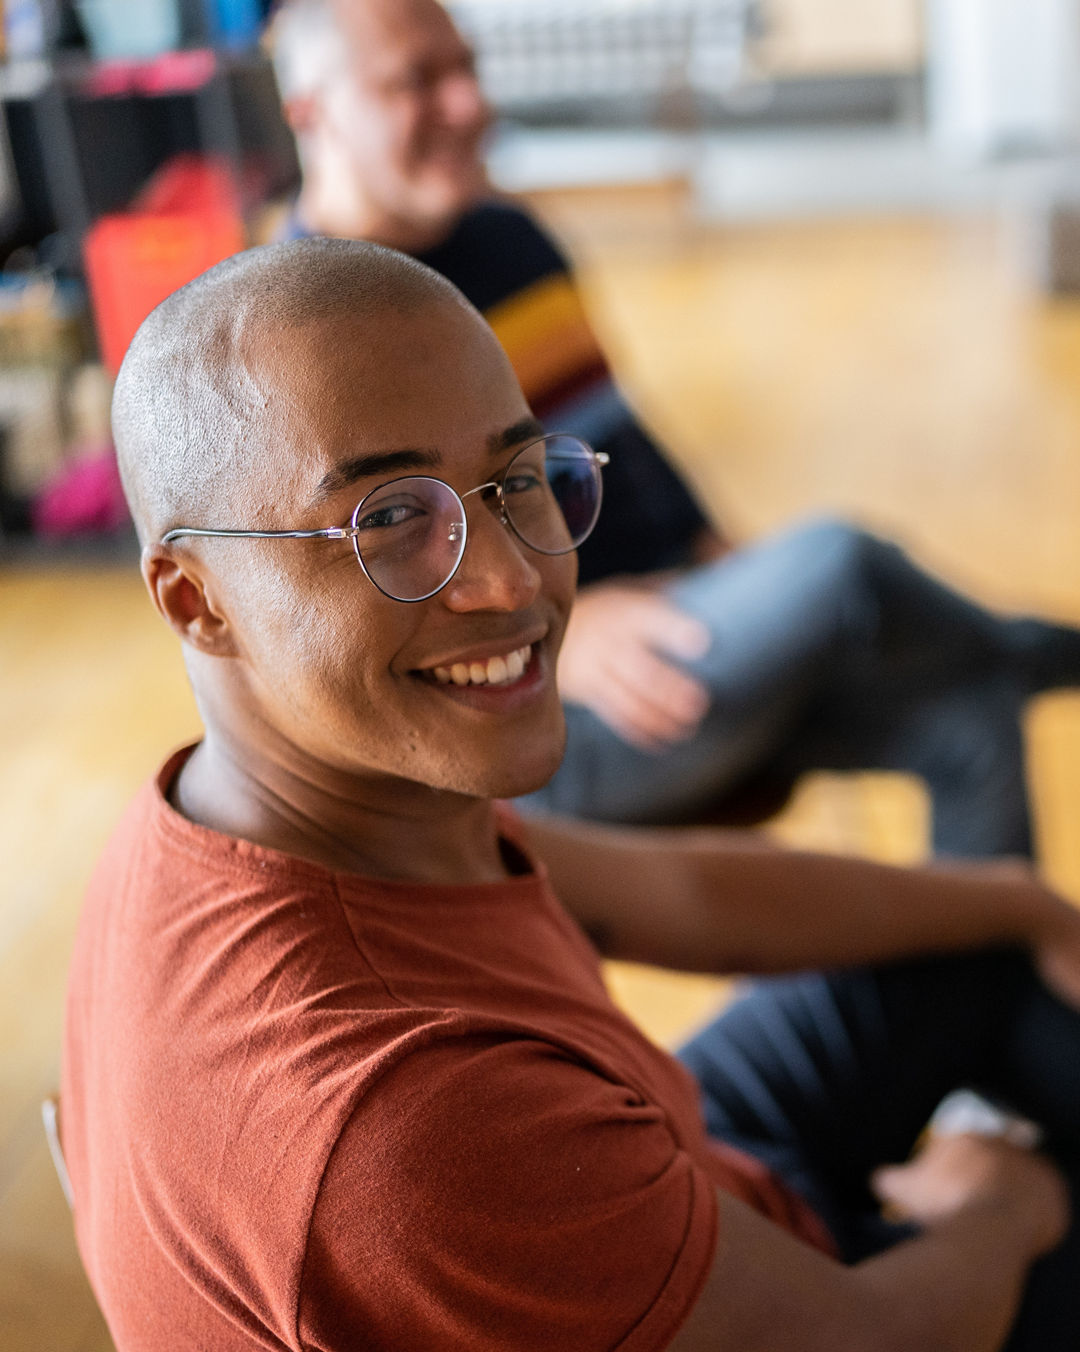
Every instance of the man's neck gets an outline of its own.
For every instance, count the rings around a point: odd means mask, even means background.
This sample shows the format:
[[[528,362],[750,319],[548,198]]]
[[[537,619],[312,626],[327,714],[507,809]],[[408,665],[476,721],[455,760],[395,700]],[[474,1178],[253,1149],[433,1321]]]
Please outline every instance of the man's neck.
[[[451,234],[457,220],[427,221],[408,220],[383,211],[356,195],[345,195],[338,186],[332,191],[321,191],[317,181],[306,179],[295,208],[296,219],[305,232],[315,235],[364,240],[413,255],[422,254],[442,243]]]
[[[211,829],[320,864],[334,871],[370,877],[430,884],[474,884],[504,880],[510,873],[501,846],[492,802],[434,789],[385,775],[363,779],[318,766],[294,767],[270,761],[255,765],[209,740],[199,744],[182,768],[169,794],[173,806],[186,818]]]

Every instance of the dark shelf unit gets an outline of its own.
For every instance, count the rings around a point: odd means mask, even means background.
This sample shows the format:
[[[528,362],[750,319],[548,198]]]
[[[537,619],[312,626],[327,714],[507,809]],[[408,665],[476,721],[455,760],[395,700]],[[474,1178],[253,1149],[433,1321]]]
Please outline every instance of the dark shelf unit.
[[[147,88],[140,75],[155,63],[125,63],[135,85],[116,92],[102,86],[101,74],[118,68],[79,49],[60,50],[47,59],[0,63],[0,99],[9,136],[11,167],[20,202],[17,213],[1,224],[7,248],[50,240],[49,261],[62,275],[81,276],[86,232],[101,215],[127,208],[157,169],[176,154],[193,151],[212,154],[232,165],[246,211],[288,191],[299,179],[292,137],[282,121],[271,66],[261,50],[238,51],[210,46],[201,0],[184,0],[182,58],[204,63],[204,77],[183,88]],[[128,562],[138,557],[131,532],[57,540],[39,539],[19,528],[20,506],[9,501],[0,513],[0,565]],[[0,452],[0,491],[3,495],[2,456]]]
[[[103,66],[83,54],[62,54],[49,61],[0,67],[0,101],[4,104],[11,132],[13,165],[31,233],[59,235],[59,266],[74,273],[81,271],[81,242],[97,216],[126,207],[157,168],[171,156],[186,151],[208,152],[229,162],[246,197],[245,206],[253,206],[259,198],[286,192],[298,175],[292,139],[280,116],[271,68],[263,53],[209,49],[208,74],[191,88],[102,92],[98,82]]]

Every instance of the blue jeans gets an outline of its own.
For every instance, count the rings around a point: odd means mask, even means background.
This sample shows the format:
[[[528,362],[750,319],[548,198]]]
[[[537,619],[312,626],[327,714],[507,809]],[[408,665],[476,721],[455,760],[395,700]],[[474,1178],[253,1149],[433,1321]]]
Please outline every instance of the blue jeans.
[[[912,1228],[883,1222],[867,1184],[877,1165],[905,1160],[938,1102],[953,1089],[968,1087],[1037,1121],[1045,1131],[1045,1148],[1062,1166],[1072,1185],[1075,1220],[1063,1246],[1034,1265],[1008,1352],[1043,1352],[1080,1345],[1080,1222],[1076,1209],[1080,1189],[1080,1014],[1058,1003],[1039,983],[1025,957],[1008,951],[910,962],[835,974],[807,974],[758,982],[679,1053],[701,1086],[706,1125],[712,1135],[758,1157],[809,1201],[830,1227],[846,1262],[858,1261],[912,1234]]]
[[[822,520],[781,534],[683,575],[666,589],[671,601],[706,624],[713,638],[705,657],[685,665],[711,692],[710,709],[694,738],[657,755],[634,749],[585,708],[567,704],[568,744],[564,764],[546,788],[519,801],[523,808],[618,822],[663,824],[707,817],[747,780],[764,774],[786,781],[809,769],[881,769],[909,771],[923,777],[932,800],[934,850],[951,855],[1028,854],[1031,842],[1020,717],[1027,696],[1046,685],[1080,683],[1080,632],[1058,626],[994,615],[919,570],[899,548],[845,524]]]

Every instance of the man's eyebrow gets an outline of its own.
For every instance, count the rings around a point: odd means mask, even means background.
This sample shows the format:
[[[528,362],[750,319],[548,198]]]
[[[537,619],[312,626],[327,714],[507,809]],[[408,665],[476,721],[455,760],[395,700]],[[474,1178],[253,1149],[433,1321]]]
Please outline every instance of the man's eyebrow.
[[[342,461],[324,475],[313,494],[312,502],[316,503],[365,478],[390,475],[403,471],[438,468],[442,462],[438,452],[433,449],[419,448],[403,448],[395,450],[358,455]]]
[[[488,437],[487,443],[490,454],[496,455],[521,443],[542,436],[544,432],[543,424],[531,414],[505,429]]]
[[[314,505],[362,479],[394,475],[403,472],[437,469],[443,464],[439,452],[432,448],[403,448],[394,450],[364,454],[343,460],[326,473],[319,482],[311,500]],[[490,454],[496,455],[521,443],[543,435],[543,425],[531,414],[501,431],[487,437],[487,448]]]

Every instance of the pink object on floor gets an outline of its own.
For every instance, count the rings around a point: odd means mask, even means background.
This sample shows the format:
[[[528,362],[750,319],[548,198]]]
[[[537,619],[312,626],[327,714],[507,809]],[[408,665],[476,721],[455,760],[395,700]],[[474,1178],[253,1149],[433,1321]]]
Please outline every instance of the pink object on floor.
[[[112,445],[83,456],[67,467],[42,492],[32,506],[32,522],[36,534],[55,537],[82,533],[116,531],[130,520]]]

